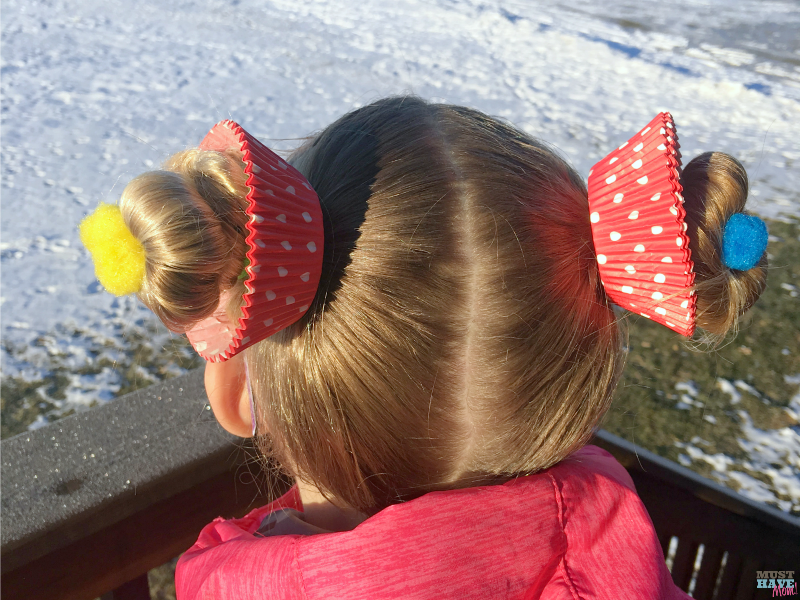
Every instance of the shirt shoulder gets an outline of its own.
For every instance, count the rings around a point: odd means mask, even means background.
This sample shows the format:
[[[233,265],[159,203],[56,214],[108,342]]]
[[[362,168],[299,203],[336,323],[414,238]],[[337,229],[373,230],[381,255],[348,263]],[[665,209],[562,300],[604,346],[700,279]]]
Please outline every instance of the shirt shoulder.
[[[542,598],[616,599],[620,597],[645,600],[690,598],[687,594],[675,586],[666,565],[656,531],[627,471],[607,451],[588,445],[549,471],[555,484],[559,508],[559,519],[567,540],[567,548],[560,566],[549,587],[552,595],[544,594]],[[569,594],[559,595],[559,590]]]
[[[298,535],[279,535],[266,537],[274,527],[292,529],[303,509],[298,488],[294,485],[286,494],[266,505],[255,509],[242,518],[227,520],[219,517],[202,529],[196,543],[180,557],[176,569],[176,597],[181,600],[241,599],[304,600],[301,575],[295,567]],[[247,576],[260,573],[266,576]]]

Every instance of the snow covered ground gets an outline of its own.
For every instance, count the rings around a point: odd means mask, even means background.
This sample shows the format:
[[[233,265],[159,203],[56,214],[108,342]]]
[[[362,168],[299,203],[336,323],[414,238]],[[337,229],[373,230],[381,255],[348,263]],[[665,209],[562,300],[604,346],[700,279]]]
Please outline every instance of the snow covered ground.
[[[569,0],[560,3],[492,0],[319,0],[237,0],[145,1],[104,0],[2,0],[2,328],[4,376],[38,377],[47,366],[47,345],[24,350],[35,338],[45,339],[67,363],[86,360],[82,338],[57,332],[79,330],[118,345],[122,329],[151,323],[150,315],[132,299],[116,299],[104,293],[94,278],[91,260],[78,241],[76,225],[99,201],[113,202],[130,178],[157,165],[172,152],[197,143],[213,123],[230,117],[277,149],[287,149],[347,111],[389,94],[412,93],[431,99],[468,105],[504,118],[557,146],[582,173],[661,110],[671,110],[678,124],[684,158],[713,148],[734,154],[746,165],[752,181],[752,208],[764,216],[800,215],[800,7],[796,1],[726,0],[673,0],[667,10],[662,2],[635,0],[612,3]],[[104,398],[102,390],[114,389],[113,376],[106,373],[72,384],[66,403]],[[788,478],[800,503],[800,466],[797,462],[797,428],[790,429],[796,459]]]
[[[683,452],[678,458],[678,462],[690,468],[694,461],[710,465],[714,479],[730,485],[733,481],[739,492],[755,500],[772,503],[788,512],[800,508],[800,428],[796,425],[767,430],[756,427],[747,411],[741,409],[737,411],[741,424],[741,431],[738,440],[739,447],[744,450],[746,458],[736,458],[719,452],[711,453],[703,449],[711,444],[697,435],[688,442],[676,442]],[[743,391],[760,398],[760,392],[742,380],[730,381],[719,377],[717,383],[719,388],[730,397],[731,405],[740,404]],[[685,410],[692,406],[704,406],[698,398],[702,396],[693,382],[676,383],[675,389],[683,393],[677,408]],[[795,424],[800,423],[800,391],[790,399],[789,406],[784,409]],[[800,384],[800,376],[785,376],[787,383]],[[749,473],[756,473],[766,477],[770,485],[755,477]],[[704,417],[716,424],[715,418],[709,414]],[[776,490],[784,499],[777,499]]]

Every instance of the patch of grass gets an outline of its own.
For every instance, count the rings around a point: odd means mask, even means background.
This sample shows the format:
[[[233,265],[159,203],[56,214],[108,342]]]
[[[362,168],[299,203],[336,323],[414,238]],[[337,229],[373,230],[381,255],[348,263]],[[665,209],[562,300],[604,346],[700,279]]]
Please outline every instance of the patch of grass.
[[[30,346],[13,344],[7,341],[3,342],[3,350],[7,357],[27,367],[24,375],[4,376],[0,382],[0,413],[3,439],[23,432],[43,417],[48,422],[73,414],[76,410],[89,409],[103,402],[202,366],[204,362],[192,349],[185,337],[170,336],[159,323],[143,322],[133,326],[121,327],[117,337],[105,337],[90,330],[69,326],[63,326],[48,334],[37,337]],[[69,346],[82,348],[84,355],[78,356]],[[80,402],[68,401],[71,396],[80,398]]]
[[[674,461],[683,451],[675,444],[699,438],[707,442],[701,449],[708,454],[723,453],[738,461],[746,461],[749,456],[739,443],[746,412],[755,428],[771,430],[798,425],[785,409],[798,390],[798,385],[787,381],[786,377],[800,374],[800,258],[800,221],[788,222],[769,221],[771,240],[768,247],[770,266],[767,289],[742,321],[738,335],[716,348],[698,348],[696,342],[683,341],[677,334],[636,315],[629,319],[629,354],[623,378],[604,426],[609,431]],[[678,382],[691,382],[699,392],[685,410],[677,406],[687,391],[675,387]],[[740,402],[734,403],[731,395],[720,389],[719,378],[737,384]],[[694,460],[691,467],[707,477],[711,474],[708,462]],[[740,470],[771,485],[769,476],[744,466]],[[775,492],[779,499],[788,499]]]
[[[176,558],[169,562],[148,572],[148,579],[151,597],[152,600],[176,600],[175,581],[175,570],[178,558]]]
[[[59,374],[51,374],[37,381],[29,382],[19,378],[11,378],[3,379],[0,383],[0,405],[2,409],[2,420],[0,427],[2,438],[10,437],[26,431],[30,424],[34,423],[40,415],[54,412],[58,407],[47,397],[60,395],[67,382],[67,378]]]
[[[649,27],[639,22],[627,19],[622,18],[618,19],[609,19],[614,22],[615,22],[620,26],[626,29],[629,29],[643,31],[650,31]]]

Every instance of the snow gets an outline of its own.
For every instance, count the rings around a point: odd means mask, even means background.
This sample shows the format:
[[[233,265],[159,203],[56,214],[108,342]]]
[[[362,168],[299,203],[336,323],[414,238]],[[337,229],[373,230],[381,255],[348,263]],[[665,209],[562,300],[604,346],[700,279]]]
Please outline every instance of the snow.
[[[725,393],[731,395],[731,404],[738,404],[741,400],[741,393],[737,391],[736,386],[729,381],[723,378],[718,378],[717,383],[718,387]]]
[[[680,382],[675,385],[675,389],[680,392],[686,392],[680,395],[680,399],[675,407],[681,410],[689,410],[693,407],[702,408],[705,404],[697,399],[699,392],[697,385],[692,381],[685,382]],[[710,419],[714,419],[713,415]]]
[[[800,426],[785,427],[775,430],[764,431],[754,426],[752,420],[747,412],[739,410],[738,414],[742,422],[742,430],[744,437],[739,439],[739,445],[747,452],[751,469],[767,476],[776,490],[782,494],[789,497],[794,504],[800,506]],[[793,404],[797,407],[798,398],[794,397]]]
[[[592,3],[576,2],[570,8],[498,2],[336,1],[305,2],[138,2],[135,19],[129,19],[129,5],[120,0],[56,1],[52,5],[6,1],[3,28],[2,195],[3,337],[21,341],[69,320],[101,330],[108,315],[134,320],[143,308],[120,306],[96,286],[89,257],[78,242],[75,224],[100,201],[114,202],[127,181],[182,148],[197,143],[212,123],[230,116],[277,148],[288,148],[348,110],[389,94],[406,93],[473,106],[504,118],[557,146],[582,172],[661,109],[671,109],[679,125],[684,157],[709,149],[725,149],[740,158],[751,171],[755,209],[766,215],[800,214],[800,207],[786,192],[800,188],[800,169],[793,168],[800,134],[800,77],[795,66],[788,75],[762,75],[753,67],[767,63],[745,49],[721,45],[715,11],[698,7],[713,43],[692,44],[690,23],[667,27],[655,3],[628,7],[646,27],[621,27],[612,16],[601,17]],[[760,23],[800,21],[790,3],[773,2],[765,15],[761,2],[736,2],[728,16],[749,32]],[[12,323],[28,323],[29,336]]]
[[[58,332],[70,327],[124,344],[120,331],[152,322],[152,316],[132,298],[115,298],[103,292],[94,277],[90,258],[78,240],[76,224],[101,201],[114,203],[128,180],[179,150],[197,143],[213,123],[230,117],[277,150],[287,150],[349,110],[390,94],[414,93],[430,99],[468,105],[506,119],[557,147],[582,173],[662,110],[674,113],[685,159],[710,149],[724,150],[742,160],[752,179],[751,208],[764,216],[799,215],[800,105],[800,12],[795,1],[725,0],[674,0],[668,12],[659,1],[624,0],[613,4],[574,0],[561,3],[484,0],[314,0],[194,0],[126,2],[122,0],[54,0],[36,3],[4,0],[2,30],[2,168],[2,222],[0,226],[2,341],[27,350],[12,353],[3,348],[3,374],[33,376],[46,366],[47,343],[70,361],[89,360],[81,342],[58,340]],[[750,426],[744,435],[755,456],[776,455],[793,468],[786,494],[796,497],[798,451],[795,437],[769,439]],[[71,383],[66,403],[82,404],[105,396],[117,384],[107,372]],[[719,384],[736,404],[743,386],[720,379]],[[696,389],[684,388],[681,403],[701,407]],[[755,495],[763,493],[754,482],[739,483]],[[772,479],[782,486],[784,475],[778,470]],[[167,335],[163,330],[151,343],[160,344]]]
[[[800,510],[800,390],[791,399],[785,411],[795,424],[766,431],[755,426],[751,417],[745,410],[736,410],[741,429],[737,442],[746,455],[746,459],[738,459],[720,453],[708,454],[700,446],[709,444],[696,436],[689,443],[679,442],[675,445],[685,451],[679,458],[679,463],[689,467],[693,461],[701,461],[711,465],[714,477],[723,482],[735,481],[741,493],[755,500],[774,503],[783,510]],[[733,382],[719,378],[716,383],[722,391],[731,395],[731,404],[738,404],[741,400],[740,388],[758,398],[764,397],[758,390],[741,380]],[[800,385],[800,375],[785,376],[786,383]],[[749,474],[756,473],[768,477],[771,487]]]

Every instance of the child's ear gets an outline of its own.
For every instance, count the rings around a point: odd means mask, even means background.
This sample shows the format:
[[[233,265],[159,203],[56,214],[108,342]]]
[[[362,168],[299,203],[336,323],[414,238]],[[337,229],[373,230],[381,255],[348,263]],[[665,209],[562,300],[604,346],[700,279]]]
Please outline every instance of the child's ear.
[[[209,402],[216,418],[223,428],[234,435],[245,438],[252,436],[252,424],[243,355],[239,354],[226,361],[218,363],[207,362],[205,370],[205,386]]]

